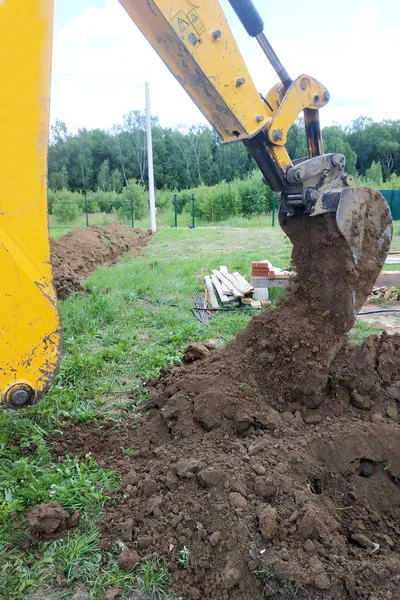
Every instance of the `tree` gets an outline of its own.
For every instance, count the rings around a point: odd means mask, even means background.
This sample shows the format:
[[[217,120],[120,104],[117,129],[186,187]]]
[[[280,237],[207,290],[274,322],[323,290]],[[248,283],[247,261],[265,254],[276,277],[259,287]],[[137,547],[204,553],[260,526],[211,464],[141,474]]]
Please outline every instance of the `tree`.
[[[142,111],[135,110],[130,112],[123,117],[123,124],[120,128],[120,134],[122,146],[125,150],[126,154],[131,157],[131,167],[130,171],[132,175],[144,185],[147,166],[147,148],[146,125],[146,116]]]
[[[55,124],[51,126],[50,135],[50,139],[48,157],[48,174],[49,186],[52,189],[68,188],[69,164],[68,141],[70,137],[67,130],[66,124],[60,120],[56,120]],[[65,177],[65,171],[67,174]]]
[[[303,118],[299,117],[293,124],[288,133],[286,148],[291,159],[304,158],[308,156],[307,142],[306,137],[304,122]]]
[[[369,137],[370,128],[373,122],[369,117],[361,116],[353,121],[350,127],[346,131],[348,141],[352,149],[356,152],[357,160],[356,169],[362,174],[364,174],[367,167],[370,162],[371,149]]]
[[[347,139],[345,131],[335,124],[334,126],[324,128],[322,132],[324,143],[324,151],[327,153],[338,153],[343,154],[346,158],[346,172],[352,175],[358,175],[356,167],[357,161],[357,156],[355,151],[351,147]]]
[[[214,164],[213,166],[211,184],[215,184],[222,180],[231,181],[237,177],[246,177],[250,172],[256,168],[256,163],[246,147],[240,142],[227,144],[223,144],[219,138],[214,140]]]
[[[55,217],[58,223],[64,224],[73,223],[82,212],[82,207],[78,201],[77,194],[74,194],[65,189],[62,189],[54,194],[54,197],[52,207],[52,213]]]
[[[113,192],[118,193],[122,192],[123,184],[123,178],[122,174],[118,169],[114,169],[110,176],[110,188]]]
[[[400,151],[400,145],[397,141],[387,140],[382,140],[377,145],[377,149],[381,164],[385,175],[389,177],[393,169],[396,155],[398,155]]]
[[[68,189],[68,171],[66,166],[64,165],[60,171],[54,171],[49,174],[48,183],[49,188],[55,191],[64,189]]]
[[[80,129],[75,136],[69,136],[65,142],[65,151],[68,157],[68,176],[69,186],[72,191],[86,191],[93,188],[93,168],[92,141],[91,132],[86,129]]]
[[[366,170],[365,176],[367,180],[371,182],[378,187],[381,187],[383,183],[383,176],[381,163],[373,161],[371,166]]]
[[[59,120],[52,124],[48,157],[48,188],[57,191],[68,189],[72,192],[100,191],[119,195],[132,179],[147,187],[147,147],[145,114],[139,111],[130,111],[123,119],[123,123],[107,131],[80,129],[75,135],[69,132],[65,123]],[[185,190],[202,185],[208,186],[245,178],[257,167],[247,148],[241,143],[223,144],[217,133],[202,125],[174,128],[161,127],[156,117],[152,121],[155,185],[157,190]],[[366,117],[360,117],[347,129],[334,125],[323,129],[325,151],[344,153],[347,161],[346,169],[349,173],[364,176],[374,161],[381,164],[385,186],[393,173],[400,176],[400,120],[388,120],[377,123]],[[298,118],[289,130],[286,148],[292,160],[307,157],[308,153],[303,118]],[[117,207],[116,200],[102,197],[101,205]],[[224,189],[224,199],[228,192]]]
[[[109,160],[107,159],[101,163],[98,173],[97,177],[98,187],[104,191],[108,191],[110,188],[110,173]]]
[[[132,179],[124,189],[122,193],[123,199],[123,203],[121,207],[118,211],[119,216],[125,218],[130,218],[133,205],[134,215],[136,219],[140,219],[144,217],[148,208],[147,194],[143,185]]]

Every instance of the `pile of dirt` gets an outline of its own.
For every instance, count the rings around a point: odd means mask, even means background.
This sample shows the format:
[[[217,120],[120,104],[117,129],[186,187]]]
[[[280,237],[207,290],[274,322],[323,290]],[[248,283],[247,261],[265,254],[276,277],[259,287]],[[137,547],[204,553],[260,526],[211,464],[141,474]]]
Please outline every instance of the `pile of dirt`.
[[[283,226],[294,243],[293,259],[298,272],[289,297],[280,302],[277,308],[259,315],[223,351],[191,352],[191,363],[163,371],[160,380],[149,385],[151,400],[133,422],[128,418],[117,433],[111,423],[97,431],[94,425],[66,431],[55,450],[60,455],[73,449],[79,454],[91,453],[103,466],[116,469],[123,475],[122,485],[106,508],[102,525],[103,547],[108,548],[119,538],[138,561],[155,553],[166,559],[175,595],[191,599],[252,600],[273,597],[341,600],[345,598],[377,600],[397,598],[400,578],[400,444],[397,404],[400,400],[400,336],[373,336],[360,346],[349,345],[346,335],[382,266],[387,248],[379,248],[374,231],[366,232],[363,263],[355,265],[346,243],[337,230],[333,215],[323,215],[310,221],[309,217],[295,217]],[[135,458],[127,458],[127,448],[136,450]]]
[[[124,254],[129,252],[133,256],[138,256],[141,248],[149,243],[151,232],[138,229],[134,229],[129,226],[118,224],[112,224],[107,226],[95,226],[75,229],[58,240],[50,240],[51,259],[53,270],[53,281],[58,298],[65,299],[71,292],[80,290],[85,277],[99,265],[113,265]]]

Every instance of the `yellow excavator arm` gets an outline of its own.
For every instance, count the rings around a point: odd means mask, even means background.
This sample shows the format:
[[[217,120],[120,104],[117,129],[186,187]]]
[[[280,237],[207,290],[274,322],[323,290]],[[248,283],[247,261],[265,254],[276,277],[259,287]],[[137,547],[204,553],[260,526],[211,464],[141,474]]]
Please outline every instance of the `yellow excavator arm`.
[[[292,81],[276,56],[263,32],[263,23],[250,0],[229,0],[251,35],[257,39],[281,79],[264,97],[258,92],[239,50],[221,6],[218,0],[119,0],[173,74],[220,136],[224,142],[243,141],[253,154],[268,184],[276,191],[283,191],[287,188],[286,171],[293,165],[284,146],[288,131],[295,120],[303,110],[308,111],[310,156],[322,155],[322,145],[318,119],[318,108],[324,106],[330,98],[325,87],[311,77],[304,75]]]
[[[345,157],[340,154],[324,154],[318,112],[329,100],[329,93],[323,85],[310,76],[302,75],[292,81],[265,36],[263,23],[251,0],[228,0],[249,34],[256,39],[278,76],[279,82],[265,95],[259,94],[246,66],[218,0],[119,0],[163,61],[225,142],[243,142],[254,157],[268,185],[280,194],[280,221],[284,230],[286,219],[303,212],[314,216],[327,212],[335,213],[339,230],[348,242],[356,262],[360,260],[364,227],[373,227],[379,242],[386,245],[391,236],[391,226],[380,227],[389,209],[380,193],[365,194],[365,188],[350,188],[351,178],[345,172]],[[61,334],[54,290],[52,285],[47,224],[47,192],[46,185],[53,0],[1,0],[0,5],[0,33],[3,49],[0,59],[0,75],[3,93],[0,98],[0,267],[2,278],[0,297],[0,404],[18,408],[37,402],[49,386],[56,372],[61,351]],[[293,164],[285,148],[289,128],[303,112],[309,156]],[[24,176],[19,176],[22,165]]]

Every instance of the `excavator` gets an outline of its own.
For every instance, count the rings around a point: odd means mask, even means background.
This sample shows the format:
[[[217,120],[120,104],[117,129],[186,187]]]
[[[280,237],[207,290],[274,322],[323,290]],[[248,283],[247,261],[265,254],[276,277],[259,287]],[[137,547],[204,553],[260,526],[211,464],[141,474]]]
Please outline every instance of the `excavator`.
[[[263,21],[251,0],[228,0],[249,35],[258,42],[279,80],[266,94],[258,92],[243,59],[219,0],[118,0],[175,77],[225,143],[242,142],[253,156],[268,186],[280,194],[280,222],[283,230],[288,220],[303,212],[311,219],[325,213],[334,213],[338,229],[349,245],[356,264],[361,258],[364,232],[373,230],[378,247],[388,248],[393,232],[387,204],[379,191],[352,186],[352,177],[345,172],[345,157],[339,153],[324,154],[318,111],[329,102],[329,91],[318,81],[305,73],[292,80],[265,36]],[[62,336],[55,292],[52,283],[48,231],[47,198],[47,162],[53,10],[53,0],[0,0],[0,37],[3,49],[0,59],[0,76],[3,92],[0,97],[0,268],[2,279],[0,294],[0,406],[18,409],[37,403],[48,389],[58,369],[62,345]],[[285,147],[290,126],[303,114],[309,156],[299,160],[291,160]]]

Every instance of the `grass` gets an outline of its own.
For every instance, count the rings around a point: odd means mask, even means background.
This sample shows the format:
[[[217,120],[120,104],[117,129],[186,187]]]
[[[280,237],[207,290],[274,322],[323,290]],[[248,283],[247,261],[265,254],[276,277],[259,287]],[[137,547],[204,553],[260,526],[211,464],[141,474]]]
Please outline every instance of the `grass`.
[[[185,546],[180,550],[178,560],[178,564],[181,569],[187,569],[189,565],[190,561],[190,553],[189,549]]]
[[[268,214],[263,214],[245,218],[238,216],[232,217],[226,220],[215,222],[211,222],[196,218],[195,223],[196,228],[200,228],[208,227],[213,228],[217,227],[236,228],[246,229],[271,227],[272,223],[272,215]],[[71,223],[59,224],[51,214],[49,217],[49,224],[51,237],[58,239],[76,227],[86,227],[86,217],[83,213]],[[117,214],[96,213],[88,215],[89,225],[107,225],[115,222],[119,222],[131,225],[131,220],[120,220]],[[165,228],[174,229],[174,214],[172,208],[157,214],[157,228],[161,229]],[[192,218],[189,212],[185,211],[178,215],[178,228],[187,228],[192,225]],[[150,229],[150,221],[148,215],[144,218],[134,220],[134,226],[139,228],[146,229]],[[275,227],[279,228],[277,215],[275,215]]]
[[[104,470],[89,456],[82,458],[71,456],[59,463],[52,454],[49,436],[57,436],[66,420],[81,423],[93,422],[99,413],[117,421],[147,398],[146,380],[157,377],[161,368],[179,362],[187,343],[215,338],[221,347],[234,337],[237,331],[245,327],[254,312],[249,310],[218,314],[207,327],[198,322],[190,312],[192,296],[201,286],[202,275],[223,264],[249,277],[251,261],[269,258],[278,266],[285,267],[290,260],[291,244],[280,229],[250,226],[237,229],[227,228],[161,229],[139,258],[124,258],[113,268],[101,268],[87,278],[86,285],[92,293],[84,295],[75,294],[60,304],[64,341],[63,359],[59,373],[50,391],[39,405],[20,412],[0,410],[0,597],[8,600],[70,597],[100,600],[108,588],[120,588],[127,598],[130,589],[142,590],[153,600],[168,599],[168,575],[161,560],[154,556],[127,575],[117,567],[118,551],[106,552],[100,548],[98,533],[98,517],[111,489],[119,485],[119,477],[113,472]],[[80,526],[59,540],[38,543],[31,539],[25,520],[26,512],[36,504],[57,500],[69,511],[81,510]],[[359,322],[351,334],[352,339],[359,342],[376,329]],[[61,576],[62,586],[57,585],[57,576]],[[135,447],[126,452],[134,456]]]

